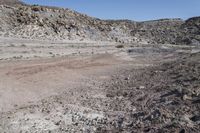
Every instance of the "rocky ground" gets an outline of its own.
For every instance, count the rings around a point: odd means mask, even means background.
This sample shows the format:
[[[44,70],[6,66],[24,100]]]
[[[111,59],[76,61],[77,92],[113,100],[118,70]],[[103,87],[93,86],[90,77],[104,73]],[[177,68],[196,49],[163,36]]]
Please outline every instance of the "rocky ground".
[[[169,132],[186,133],[200,133],[200,78],[200,50],[199,46],[200,42],[200,18],[196,16],[185,21],[180,19],[165,19],[141,22],[137,22],[129,20],[103,20],[85,15],[72,10],[55,7],[48,7],[36,5],[28,5],[17,0],[0,0],[0,115],[0,133],[77,133],[81,132],[86,133],[136,133],[140,132],[153,133]]]
[[[112,50],[105,53],[96,53],[71,55],[67,57],[63,56],[57,56],[53,58],[46,59],[46,56],[40,58],[18,59],[13,58],[9,59],[5,58],[1,61],[0,70],[1,79],[0,80],[1,100],[0,105],[1,109],[0,118],[0,132],[12,133],[13,132],[19,133],[32,132],[45,133],[54,132],[58,133],[73,132],[103,132],[122,132],[126,133],[133,132],[191,132],[198,133],[200,128],[199,125],[200,120],[199,107],[199,86],[199,58],[200,56],[198,47],[183,46],[165,45],[149,45],[139,46],[135,45],[115,46],[111,45]]]
[[[126,71],[119,75],[115,77],[112,81],[112,85],[107,87],[107,96],[114,100],[115,105],[112,109],[116,111],[124,111],[120,116],[121,117],[114,122],[121,124],[117,131],[124,132],[181,132],[179,133],[188,132],[200,132],[199,121],[200,123],[199,101],[200,97],[199,93],[200,89],[199,78],[200,69],[199,58],[200,54],[196,53],[194,54],[180,54],[175,61],[166,62],[154,67],[149,67],[144,69],[136,70],[135,69]],[[123,102],[131,104],[127,107],[125,107]]]

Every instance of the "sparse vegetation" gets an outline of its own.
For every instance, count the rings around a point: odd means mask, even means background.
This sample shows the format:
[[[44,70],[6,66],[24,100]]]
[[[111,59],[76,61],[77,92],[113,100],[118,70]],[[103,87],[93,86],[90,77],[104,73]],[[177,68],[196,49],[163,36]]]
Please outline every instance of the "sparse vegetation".
[[[25,44],[21,44],[21,47],[26,47],[26,45]]]
[[[124,45],[120,44],[114,47],[118,48],[124,48]]]

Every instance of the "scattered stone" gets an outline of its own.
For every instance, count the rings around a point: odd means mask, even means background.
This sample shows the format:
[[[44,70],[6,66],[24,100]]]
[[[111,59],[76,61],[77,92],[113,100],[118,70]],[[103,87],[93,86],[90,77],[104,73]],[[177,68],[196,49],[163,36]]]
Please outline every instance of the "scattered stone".
[[[145,89],[145,86],[140,86],[139,89]]]

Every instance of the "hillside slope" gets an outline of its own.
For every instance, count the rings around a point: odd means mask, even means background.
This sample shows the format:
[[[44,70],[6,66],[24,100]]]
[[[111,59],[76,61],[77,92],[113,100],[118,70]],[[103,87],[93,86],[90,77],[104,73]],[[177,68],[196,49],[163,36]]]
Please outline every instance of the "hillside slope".
[[[104,21],[84,15],[68,9],[52,8],[48,7],[34,6],[17,6],[13,7],[7,6],[0,6],[0,17],[2,18],[0,21],[1,28],[0,31],[1,36],[18,37],[38,39],[66,40],[106,40],[114,40],[118,41],[122,40],[127,42],[131,42],[132,37],[130,34],[130,29],[124,25],[124,23],[120,24]]]
[[[24,3],[18,0],[0,0],[0,5],[13,5],[11,6],[16,5],[20,5],[24,4]]]
[[[199,17],[193,18],[186,21],[179,19],[166,19],[150,21],[142,22],[138,22],[127,20],[101,20],[96,18],[90,17],[84,14],[81,14],[72,10],[68,9],[59,8],[53,7],[37,6],[14,4],[10,5],[9,4],[0,6],[0,36],[11,37],[26,38],[31,39],[54,40],[75,40],[82,41],[86,40],[101,41],[112,41],[122,43],[153,43],[162,44],[166,43],[175,44],[199,44]],[[12,1],[15,3],[16,1]]]
[[[200,43],[200,17],[195,17],[191,18],[185,21],[186,22],[182,25],[181,26],[181,33],[176,40],[177,43],[182,44],[190,44],[199,45]]]

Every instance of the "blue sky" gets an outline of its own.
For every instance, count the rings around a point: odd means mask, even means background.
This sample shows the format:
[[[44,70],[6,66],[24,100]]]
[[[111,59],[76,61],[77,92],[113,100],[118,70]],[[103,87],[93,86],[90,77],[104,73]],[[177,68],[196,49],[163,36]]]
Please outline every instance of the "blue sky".
[[[57,6],[67,8],[69,8],[88,15],[90,16],[97,17],[103,19],[128,19],[138,21],[142,21],[155,19],[166,18],[179,18],[186,19],[190,17],[196,16],[200,16],[200,0],[22,0],[25,2],[29,4],[36,4],[53,6]]]

